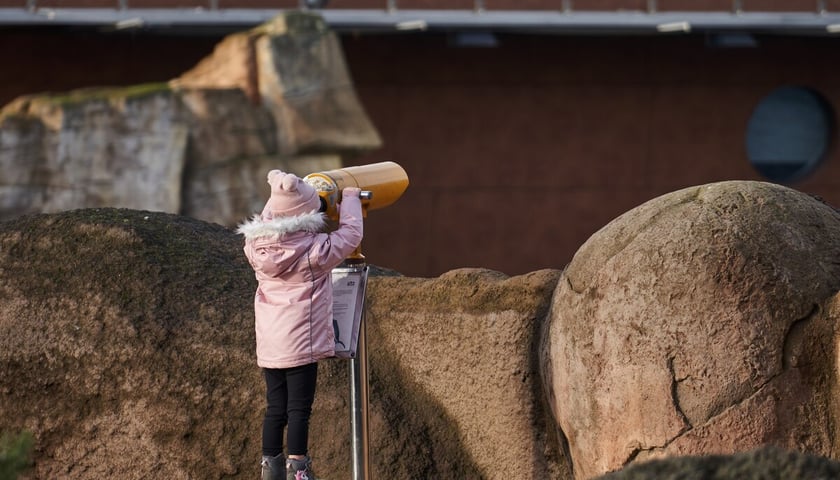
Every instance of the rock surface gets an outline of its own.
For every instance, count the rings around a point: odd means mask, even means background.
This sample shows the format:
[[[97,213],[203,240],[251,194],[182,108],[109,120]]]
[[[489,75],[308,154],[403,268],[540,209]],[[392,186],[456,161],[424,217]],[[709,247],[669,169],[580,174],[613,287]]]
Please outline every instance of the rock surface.
[[[173,215],[126,210],[90,209],[51,215],[25,216],[0,225],[0,431],[30,430],[36,437],[33,478],[48,479],[141,478],[219,478],[243,473],[245,457],[255,458],[263,399],[258,390],[261,380],[249,347],[253,342],[251,272],[239,257],[240,241],[225,228]]]
[[[515,478],[581,480],[616,471],[617,479],[696,468],[735,480],[780,464],[803,480],[836,468],[838,408],[836,326],[840,318],[840,214],[817,199],[784,187],[757,182],[723,182],[673,192],[631,210],[592,236],[565,270],[542,270],[511,278],[487,269],[459,269],[435,278],[407,278],[375,266],[368,285],[366,316],[370,367],[370,467],[373,478]],[[252,299],[257,284],[241,250],[243,241],[228,228],[177,215],[108,208],[26,216],[0,223],[0,431],[30,430],[36,439],[35,466],[27,478],[255,478],[258,472],[264,383],[255,364]],[[348,361],[322,361],[311,429],[311,449],[319,474],[331,479],[352,477]],[[783,449],[748,455],[736,454],[769,445]],[[662,463],[642,463],[664,457],[689,457]]]
[[[838,319],[834,297],[840,284],[840,216],[834,209],[803,193],[767,183],[731,181],[689,188],[656,198],[622,215],[595,234],[580,248],[557,285],[543,350],[544,372],[554,414],[567,438],[576,478],[590,478],[647,458],[670,455],[733,453],[770,443],[823,456],[837,456],[834,329]]]
[[[176,213],[231,226],[259,210],[267,197],[265,173],[274,167],[302,175],[317,171],[342,167],[342,158],[379,148],[381,139],[358,101],[338,41],[319,15],[290,11],[255,29],[229,36],[221,42],[215,53],[178,79],[163,83],[119,88],[98,87],[58,94],[35,94],[18,98],[0,110],[0,168],[4,173],[0,185],[0,221],[28,213],[51,212],[90,207],[116,207]]]
[[[88,209],[23,217],[0,223],[0,431],[31,430],[36,438],[35,466],[29,478],[99,479],[104,478],[257,478],[265,387],[254,359],[253,298],[256,283],[242,251],[242,239],[226,228],[181,216],[122,209]],[[539,383],[535,345],[560,271],[547,270],[512,278],[486,270],[456,270],[434,280],[379,275],[384,271],[376,268],[368,286],[368,343],[370,354],[370,419],[371,465],[373,478],[425,479],[430,478],[569,478]],[[349,361],[322,361],[311,429],[311,449],[319,476],[350,479],[352,470],[349,398]]]
[[[490,270],[460,268],[433,279],[395,277],[381,278],[371,285],[369,297],[368,332],[376,348],[371,349],[371,364],[377,366],[373,391],[386,400],[374,424],[390,434],[382,437],[374,436],[373,451],[382,456],[377,469],[379,478],[567,478],[568,467],[550,417],[538,372],[538,340],[559,270],[542,270],[511,278]],[[417,458],[409,464],[388,459],[400,459],[407,455]],[[422,471],[411,469],[422,457],[426,463]]]

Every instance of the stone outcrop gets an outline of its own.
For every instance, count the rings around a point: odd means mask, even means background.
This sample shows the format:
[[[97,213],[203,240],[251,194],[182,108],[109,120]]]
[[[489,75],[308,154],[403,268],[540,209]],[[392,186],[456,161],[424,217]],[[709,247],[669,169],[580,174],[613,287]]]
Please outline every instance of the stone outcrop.
[[[256,455],[260,412],[263,407],[259,374],[250,351],[253,338],[251,271],[240,259],[240,241],[223,227],[173,215],[129,210],[88,209],[52,215],[24,216],[0,225],[0,431],[30,430],[35,436],[34,467],[29,477],[34,479],[155,478],[218,478],[237,475],[247,466],[243,458]]]
[[[36,438],[35,466],[29,478],[99,479],[104,478],[257,478],[265,388],[254,358],[253,299],[256,282],[242,251],[242,238],[224,227],[181,216],[122,209],[89,209],[17,218],[0,224],[0,431],[32,431]],[[510,278],[489,270],[459,269],[436,279],[405,278],[375,269],[368,286],[371,466],[373,478],[565,478],[566,466],[542,393],[535,347],[560,271],[547,270]],[[350,478],[352,470],[349,398],[349,362],[342,360],[322,361],[311,429],[311,452],[317,462],[316,472],[329,478]]]
[[[245,32],[228,36],[216,48],[213,54],[202,61],[196,67],[170,82],[174,88],[191,90],[234,89],[244,92],[251,102],[264,108],[274,122],[274,136],[277,153],[281,155],[296,155],[302,152],[323,152],[348,153],[364,151],[379,147],[382,142],[366,115],[356,95],[344,58],[340,42],[321,17],[315,14],[296,12],[288,12],[272,21]]]
[[[315,171],[342,167],[342,159],[380,147],[381,139],[358,101],[336,36],[316,13],[288,12],[263,25],[225,38],[215,52],[192,70],[168,82],[119,88],[92,88],[64,93],[28,95],[15,100],[0,110],[0,168],[5,173],[0,181],[0,220],[28,213],[62,211],[76,208],[116,207],[177,213],[230,226],[259,210],[267,197],[265,173],[273,167],[304,175]]]
[[[840,285],[840,214],[813,197],[777,185],[734,181],[689,188],[656,198],[622,215],[595,234],[581,247],[557,284],[544,348],[544,370],[554,414],[567,439],[576,478],[589,478],[641,460],[664,456],[719,453],[728,454],[769,444],[831,457],[837,456],[835,335],[838,318],[835,295]]]
[[[459,269],[433,279],[395,277],[381,278],[371,285],[369,297],[368,332],[375,346],[370,353],[371,365],[379,366],[372,391],[382,399],[375,424],[382,433],[373,435],[373,451],[378,453],[377,478],[567,478],[568,467],[549,415],[538,372],[538,339],[560,271],[543,270],[511,278],[497,272],[479,269]]]
[[[744,474],[782,467],[795,480],[836,472],[838,413],[836,327],[840,318],[840,214],[819,200],[785,187],[757,182],[723,182],[672,192],[631,210],[592,236],[565,270],[546,269],[511,278],[487,269],[458,269],[436,278],[408,278],[375,266],[368,285],[366,317],[370,367],[370,467],[373,478],[514,478],[582,480],[616,472],[610,479],[647,478],[698,467],[721,478],[750,478]],[[25,216],[0,223],[0,431],[31,431],[36,439],[34,465],[27,478],[256,478],[265,387],[254,359],[253,298],[256,282],[242,252],[242,239],[226,227],[179,215],[107,208]],[[349,398],[349,361],[322,361],[311,429],[311,451],[321,476],[350,479],[352,468]]]

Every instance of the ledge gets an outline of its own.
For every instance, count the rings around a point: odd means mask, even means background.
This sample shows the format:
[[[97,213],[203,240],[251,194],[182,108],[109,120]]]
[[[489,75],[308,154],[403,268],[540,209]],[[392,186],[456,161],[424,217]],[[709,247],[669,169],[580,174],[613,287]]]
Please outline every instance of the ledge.
[[[605,12],[429,10],[354,10],[328,9],[318,12],[336,32],[371,33],[434,31],[476,31],[557,34],[652,35],[690,33],[767,33],[789,35],[840,35],[840,13],[792,12],[788,13],[766,12],[733,13],[727,12],[667,12],[617,11]],[[188,33],[209,30],[221,33],[251,28],[275,17],[282,10],[272,9],[167,9],[51,8],[28,9],[20,8],[0,8],[0,26],[70,26],[132,31],[143,30],[164,31],[168,33]]]

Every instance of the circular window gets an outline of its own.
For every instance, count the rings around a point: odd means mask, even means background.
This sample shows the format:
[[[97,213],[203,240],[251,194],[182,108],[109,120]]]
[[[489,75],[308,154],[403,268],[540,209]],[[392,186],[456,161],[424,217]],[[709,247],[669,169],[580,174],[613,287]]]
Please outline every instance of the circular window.
[[[771,181],[782,183],[789,183],[803,178],[812,173],[823,159],[828,151],[832,135],[834,116],[831,106],[820,94],[810,88],[794,86],[787,86],[776,89],[764,98],[756,107],[748,123],[746,137],[747,156],[754,168]]]

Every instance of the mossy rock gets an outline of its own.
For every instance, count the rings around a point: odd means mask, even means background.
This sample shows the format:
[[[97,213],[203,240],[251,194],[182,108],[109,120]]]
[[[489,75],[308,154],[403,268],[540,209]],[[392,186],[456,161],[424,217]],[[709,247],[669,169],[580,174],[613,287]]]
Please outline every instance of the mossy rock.
[[[840,462],[825,458],[768,446],[757,450],[730,455],[689,456],[655,460],[637,464],[619,471],[598,477],[598,480],[798,480],[835,479],[840,478]]]

